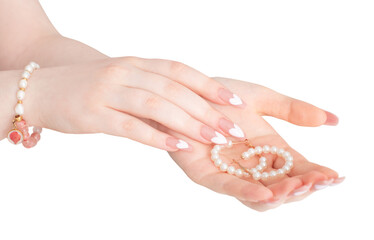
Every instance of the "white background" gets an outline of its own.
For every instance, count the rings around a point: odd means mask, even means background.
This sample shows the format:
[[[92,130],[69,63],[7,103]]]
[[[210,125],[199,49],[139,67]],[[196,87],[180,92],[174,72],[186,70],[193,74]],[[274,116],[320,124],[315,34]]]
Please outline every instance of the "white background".
[[[288,95],[310,102],[339,116],[340,123],[338,127],[302,128],[274,119],[268,120],[288,142],[311,161],[330,167],[346,177],[346,181],[340,185],[319,191],[302,201],[284,205],[276,209],[261,213],[248,208],[233,198],[213,192],[192,182],[164,152],[124,139],[101,134],[89,135],[71,135],[45,130],[38,146],[29,150],[10,145],[6,140],[0,141],[0,239],[176,239],[369,239],[374,239],[372,228],[373,204],[373,123],[374,39],[373,30],[374,18],[372,1],[319,1],[174,1],[170,0],[156,1],[86,1],[68,0],[62,1],[42,0],[42,5],[56,28],[64,35],[84,42],[111,56],[133,56],[163,58],[181,61],[192,66],[209,75],[235,78],[261,84]]]

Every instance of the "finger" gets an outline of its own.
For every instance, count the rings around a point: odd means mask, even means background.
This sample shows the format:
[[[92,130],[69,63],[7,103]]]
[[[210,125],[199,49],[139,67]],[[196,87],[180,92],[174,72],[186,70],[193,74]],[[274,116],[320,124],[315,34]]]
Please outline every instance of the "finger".
[[[152,93],[144,90],[120,86],[115,89],[113,94],[109,97],[108,102],[112,108],[138,117],[151,119],[158,122],[167,127],[183,134],[184,135],[203,143],[210,143],[223,144],[227,143],[227,139],[221,134],[210,127],[193,118],[179,107],[163,98],[158,95]]]
[[[236,137],[241,138],[245,137],[244,133],[239,126],[231,121],[220,112],[216,110],[204,99],[186,87],[179,83],[160,75],[139,70],[134,70],[135,75],[128,76],[125,82],[126,86],[146,90],[162,97],[178,106],[194,118],[226,135],[230,135]]]
[[[106,108],[103,112],[100,122],[97,124],[100,126],[104,126],[100,132],[116,136],[125,137],[150,146],[164,150],[169,151],[175,151],[179,150],[192,151],[192,146],[185,141],[155,129],[142,121],[133,116],[114,110],[115,109]]]
[[[196,70],[184,64],[179,62],[159,59],[145,59],[133,57],[126,59],[135,66],[146,71],[156,73],[162,75],[180,83],[205,98],[215,103],[220,104],[227,104],[240,107],[245,107],[245,104],[239,96],[233,93],[227,88],[218,82]]]
[[[331,113],[305,102],[283,95],[272,90],[264,87],[264,93],[261,95],[265,96],[261,98],[257,101],[258,111],[261,115],[272,116],[287,121],[296,125],[305,126],[311,126],[309,127],[324,125],[338,125],[338,118]]]

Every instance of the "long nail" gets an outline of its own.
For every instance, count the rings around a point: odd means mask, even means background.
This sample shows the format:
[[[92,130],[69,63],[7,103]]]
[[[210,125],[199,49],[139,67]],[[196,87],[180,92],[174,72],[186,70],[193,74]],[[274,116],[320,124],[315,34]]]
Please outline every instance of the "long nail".
[[[219,127],[225,132],[235,137],[240,138],[244,138],[245,135],[244,134],[240,127],[236,124],[235,124],[228,120],[224,118],[221,118],[219,121]]]
[[[338,125],[339,121],[338,117],[330,112],[326,111],[325,110],[326,115],[327,119],[326,117],[326,122],[323,124],[326,125],[334,126]]]
[[[220,133],[209,127],[204,125],[201,129],[201,135],[207,140],[216,144],[225,144],[227,143],[227,139]]]
[[[334,180],[335,179],[332,179],[328,180],[320,181],[316,183],[315,182],[314,189],[317,190],[321,190],[329,186]]]
[[[345,177],[341,177],[336,179],[329,185],[331,186],[335,186],[341,183],[345,180]]]
[[[292,196],[298,196],[302,195],[306,193],[310,190],[311,185],[306,185],[301,187],[297,189],[296,189],[288,195],[289,197]]]
[[[172,148],[176,148],[182,150],[191,151],[192,149],[192,147],[186,142],[180,139],[179,139],[172,137],[168,137],[166,140],[166,145]]]
[[[245,105],[245,104],[240,97],[233,93],[227,89],[223,88],[220,88],[218,91],[218,95],[220,99],[221,99],[227,103],[231,104],[232,105],[240,107],[244,107]]]

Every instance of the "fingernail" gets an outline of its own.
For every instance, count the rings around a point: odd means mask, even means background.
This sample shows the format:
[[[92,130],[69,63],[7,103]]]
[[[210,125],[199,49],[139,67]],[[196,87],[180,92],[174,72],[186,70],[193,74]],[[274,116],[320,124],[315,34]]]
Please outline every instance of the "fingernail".
[[[230,104],[235,106],[244,107],[245,105],[245,104],[241,99],[241,98],[227,89],[223,88],[220,88],[218,91],[218,96],[224,101]]]
[[[338,125],[339,121],[338,117],[335,115],[327,111],[325,111],[327,119],[326,117],[326,120],[325,125],[335,126]]]
[[[179,139],[172,137],[168,137],[166,140],[166,145],[172,148],[176,148],[181,150],[185,150],[189,151],[192,150],[192,147],[186,142],[180,139]]]
[[[238,125],[224,118],[221,118],[219,121],[219,127],[225,132],[233,136],[238,138],[242,138],[244,137],[244,133]]]
[[[331,180],[318,181],[320,182],[315,183],[314,188],[316,190],[321,190],[329,186],[332,182],[333,181],[335,180],[333,179],[329,179]]]
[[[287,196],[298,196],[302,195],[306,193],[310,190],[311,185],[306,185],[301,187],[297,189],[296,189]]]
[[[329,185],[331,186],[335,186],[341,183],[345,180],[345,177],[341,177],[336,179]]]
[[[227,143],[227,139],[220,133],[209,127],[204,125],[201,129],[201,135],[207,140],[212,142],[216,144],[225,144]]]

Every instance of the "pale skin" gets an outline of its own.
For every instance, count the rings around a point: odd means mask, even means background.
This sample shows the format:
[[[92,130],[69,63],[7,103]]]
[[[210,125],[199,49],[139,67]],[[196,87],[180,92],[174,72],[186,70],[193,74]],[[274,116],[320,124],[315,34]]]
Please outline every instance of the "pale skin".
[[[262,86],[231,79],[211,78],[188,66],[174,61],[155,59],[145,59],[134,57],[110,58],[83,43],[61,36],[51,24],[37,1],[0,0],[0,35],[3,36],[0,41],[0,95],[0,139],[4,138],[11,126],[11,121],[14,114],[15,93],[17,89],[17,82],[24,66],[32,59],[43,67],[34,73],[28,87],[24,104],[26,111],[24,116],[30,125],[35,125],[67,133],[104,133],[128,138],[170,152],[171,156],[192,180],[215,191],[233,196],[249,207],[261,211],[275,207],[285,202],[301,200],[314,191],[312,190],[298,196],[286,197],[296,189],[307,186],[312,189],[315,184],[325,180],[339,182],[338,174],[331,169],[309,162],[301,155],[290,148],[287,144],[261,116],[267,115],[279,118],[301,126],[337,125],[337,119],[334,115],[307,103],[282,95]],[[212,129],[235,141],[243,140],[245,136],[255,145],[274,145],[285,148],[295,156],[295,165],[290,173],[281,179],[258,182],[250,179],[241,179],[218,171],[209,158],[212,142],[203,129]],[[223,88],[235,93],[243,100],[243,104],[235,107],[220,93]],[[237,123],[246,135],[242,137],[231,137],[227,126]],[[175,141],[180,139],[189,144],[188,148],[180,150],[175,145]],[[281,161],[274,160],[274,168],[281,167]],[[280,201],[271,204],[263,202],[275,199]],[[237,150],[244,150],[243,146],[238,146]],[[20,10],[24,17],[19,19]]]

